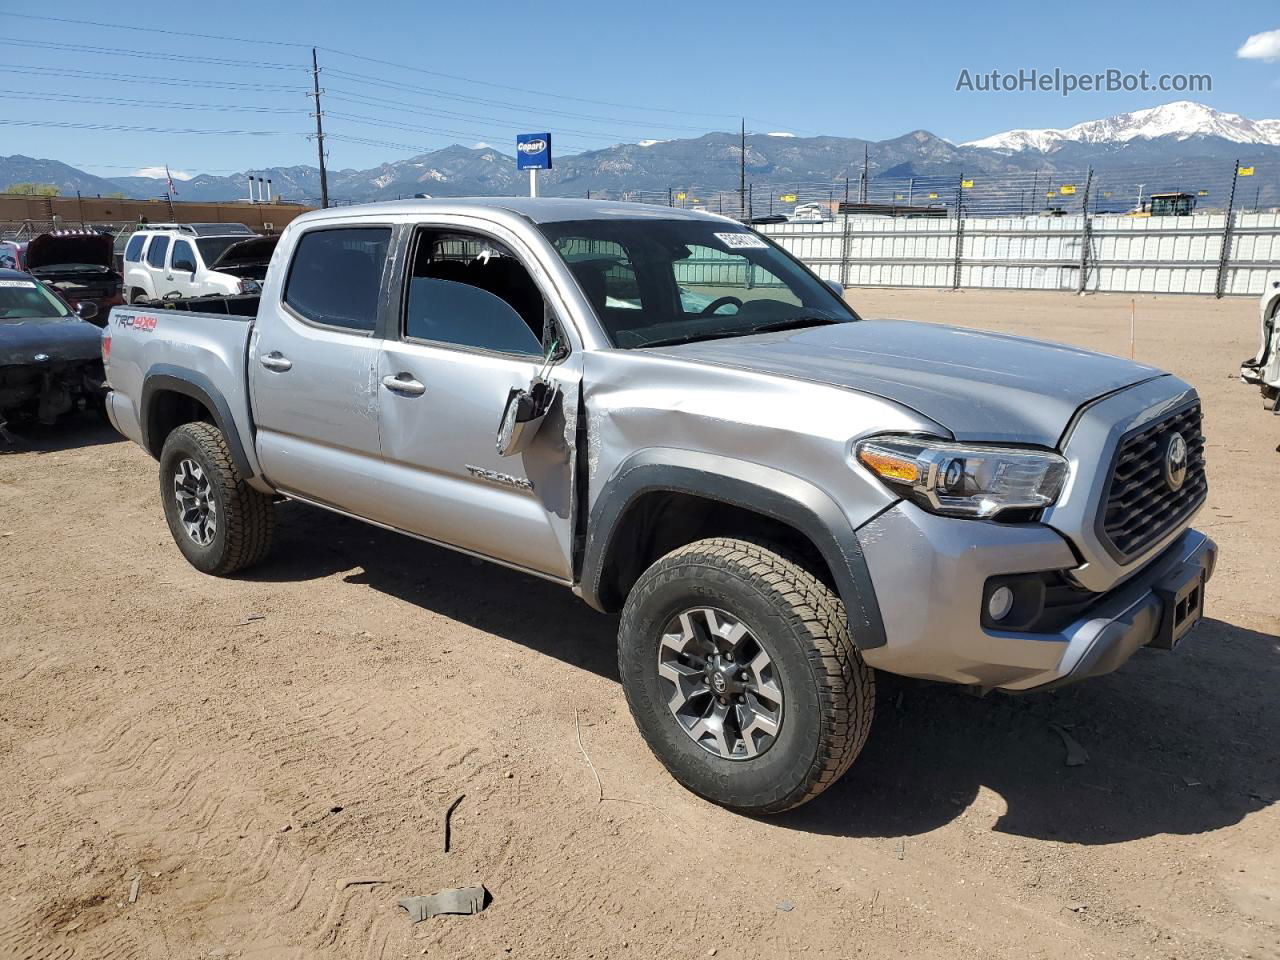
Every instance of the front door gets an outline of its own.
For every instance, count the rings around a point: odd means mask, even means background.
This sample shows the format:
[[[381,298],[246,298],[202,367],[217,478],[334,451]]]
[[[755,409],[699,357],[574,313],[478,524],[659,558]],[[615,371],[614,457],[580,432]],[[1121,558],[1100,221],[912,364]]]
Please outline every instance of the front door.
[[[496,237],[467,231],[422,228],[416,231],[407,258],[409,276],[400,315],[390,324],[378,364],[382,449],[395,527],[562,580],[572,578],[573,435],[576,427],[579,359],[565,351],[559,325],[549,321],[542,290],[512,249]],[[525,389],[540,372],[561,391],[527,450],[504,458],[496,450],[497,433],[511,391]],[[545,362],[544,329],[557,344],[552,362]]]
[[[249,371],[256,420],[258,456],[266,479],[280,491],[338,507],[372,520],[384,520],[385,498],[380,484],[379,407],[382,392],[376,379],[380,342],[375,336],[379,311],[386,300],[385,282],[392,230],[388,225],[333,228],[316,227],[301,234],[285,274],[267,283],[249,352]]]
[[[177,237],[172,244],[169,255],[168,269],[165,275],[165,293],[176,292],[183,298],[195,296],[197,292],[194,279],[197,268],[196,254],[190,241]]]

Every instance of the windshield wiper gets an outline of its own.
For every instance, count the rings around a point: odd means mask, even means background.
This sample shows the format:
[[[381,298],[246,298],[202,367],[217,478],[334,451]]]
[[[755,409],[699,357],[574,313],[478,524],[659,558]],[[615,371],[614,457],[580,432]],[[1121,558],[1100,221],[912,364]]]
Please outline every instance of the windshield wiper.
[[[639,348],[676,345],[701,341],[746,335],[756,331],[749,328],[745,328],[688,334],[683,336],[666,338],[650,341],[639,344]]]
[[[750,328],[751,333],[771,332],[808,327],[834,324],[844,322],[830,317],[812,316],[801,316],[759,324]]]

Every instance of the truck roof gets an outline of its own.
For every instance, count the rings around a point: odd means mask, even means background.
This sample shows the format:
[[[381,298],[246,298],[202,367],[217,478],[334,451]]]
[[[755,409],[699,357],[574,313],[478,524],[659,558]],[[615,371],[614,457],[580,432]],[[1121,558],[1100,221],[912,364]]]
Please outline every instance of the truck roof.
[[[734,223],[738,222],[704,211],[679,208],[656,204],[573,198],[486,197],[462,197],[385,201],[336,207],[304,214],[295,221],[311,221],[381,214],[484,213],[499,210],[518,215],[534,223],[620,218],[685,219],[717,219]]]

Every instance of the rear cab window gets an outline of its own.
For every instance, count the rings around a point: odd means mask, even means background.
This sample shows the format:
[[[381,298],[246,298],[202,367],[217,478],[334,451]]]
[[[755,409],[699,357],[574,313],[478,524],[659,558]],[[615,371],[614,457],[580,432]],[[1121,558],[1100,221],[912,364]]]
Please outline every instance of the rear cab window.
[[[351,228],[314,229],[303,234],[299,240],[290,265],[283,298],[284,304],[303,320],[316,324],[366,334],[372,333],[376,325],[381,284],[391,238],[391,227],[355,227]]]

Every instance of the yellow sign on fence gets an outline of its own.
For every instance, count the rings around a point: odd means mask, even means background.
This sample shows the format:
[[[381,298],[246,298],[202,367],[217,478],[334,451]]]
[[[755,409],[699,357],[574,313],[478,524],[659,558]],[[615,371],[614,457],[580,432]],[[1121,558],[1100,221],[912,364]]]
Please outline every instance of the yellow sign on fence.
[[[936,192],[932,192],[928,194],[930,200],[931,199],[936,199],[938,198],[938,194]]]
[[[1208,196],[1209,191],[1205,190],[1200,190],[1197,195],[1201,197]]]
[[[973,179],[961,180],[961,186],[966,189],[971,188],[975,185]]]
[[[797,201],[797,194],[784,194],[779,197],[780,202],[789,203],[793,203]]]
[[[682,201],[686,199],[686,194],[682,192],[674,194],[677,201]]]
[[[1063,195],[1071,195],[1076,193],[1076,187],[1073,185],[1062,185],[1059,192]]]
[[[1239,167],[1238,172],[1241,177],[1254,175],[1255,170],[1253,166],[1245,167]]]

